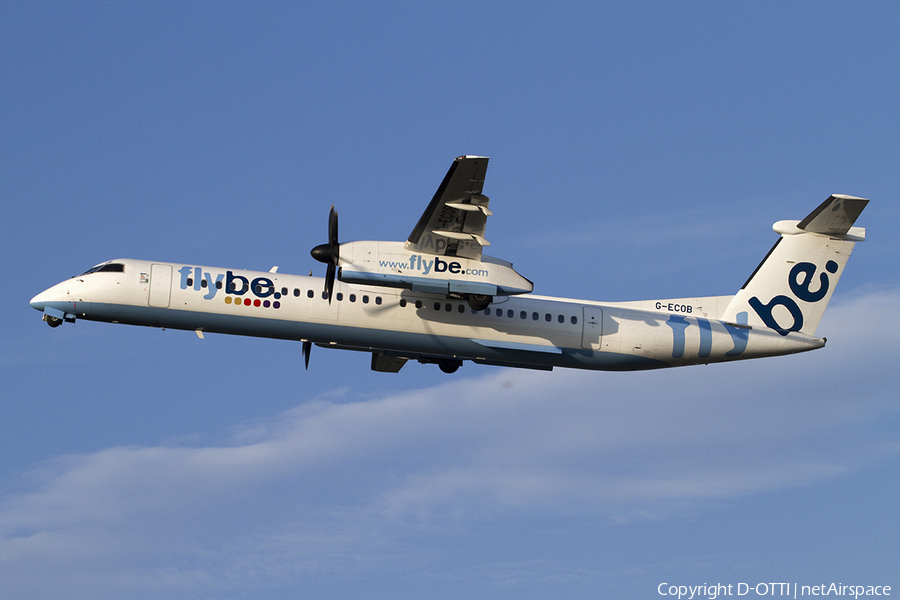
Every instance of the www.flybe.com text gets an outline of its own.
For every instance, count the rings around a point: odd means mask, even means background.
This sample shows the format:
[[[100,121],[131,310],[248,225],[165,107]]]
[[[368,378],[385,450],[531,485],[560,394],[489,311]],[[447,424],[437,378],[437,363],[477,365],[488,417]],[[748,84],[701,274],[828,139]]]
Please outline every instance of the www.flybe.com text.
[[[816,585],[802,585],[795,583],[784,582],[721,584],[678,585],[665,582],[658,585],[657,591],[660,596],[669,596],[682,600],[691,600],[695,598],[705,598],[711,600],[725,596],[784,596],[793,598],[823,596],[838,596],[854,598],[891,595],[891,586],[879,585],[845,585],[841,583],[824,583]]]
[[[402,269],[407,269],[422,272],[423,275],[427,275],[432,272],[439,273],[447,272],[453,274],[483,277],[487,277],[490,273],[485,269],[476,269],[464,268],[458,261],[446,261],[437,256],[432,260],[427,260],[418,255],[410,256],[409,261],[391,261],[379,260],[379,266],[383,268]]]

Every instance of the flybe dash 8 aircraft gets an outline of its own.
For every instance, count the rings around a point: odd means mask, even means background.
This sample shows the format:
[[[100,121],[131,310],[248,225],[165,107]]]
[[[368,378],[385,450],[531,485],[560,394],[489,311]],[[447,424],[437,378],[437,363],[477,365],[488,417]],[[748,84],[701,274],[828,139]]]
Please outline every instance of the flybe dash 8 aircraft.
[[[865,240],[865,229],[852,226],[869,200],[835,193],[802,220],[780,220],[772,227],[781,236],[736,295],[609,303],[533,295],[533,283],[515,271],[511,262],[483,254],[490,199],[482,193],[488,157],[463,156],[456,158],[406,242],[366,241],[338,243],[338,216],[332,206],[328,224],[328,242],[312,249],[311,256],[327,265],[325,278],[278,273],[277,266],[266,272],[130,259],[106,261],[33,297],[31,304],[51,327],[86,320],[195,331],[200,338],[209,332],[301,341],[307,368],[312,346],[370,352],[373,371],[398,372],[408,360],[437,364],[443,372],[453,373],[467,360],[482,364],[549,370],[558,367],[623,371],[703,364],[796,353],[824,347],[826,340],[814,334],[856,242]]]

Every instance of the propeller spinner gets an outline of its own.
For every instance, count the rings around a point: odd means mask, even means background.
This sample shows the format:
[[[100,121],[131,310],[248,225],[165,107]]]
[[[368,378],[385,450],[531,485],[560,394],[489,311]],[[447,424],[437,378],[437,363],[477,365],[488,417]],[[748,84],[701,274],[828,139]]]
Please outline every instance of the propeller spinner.
[[[331,303],[333,292],[336,269],[338,265],[340,253],[338,239],[338,216],[333,204],[329,212],[328,230],[328,243],[319,245],[315,247],[311,250],[311,256],[318,261],[326,264],[327,268],[325,282],[325,291],[327,299]]]

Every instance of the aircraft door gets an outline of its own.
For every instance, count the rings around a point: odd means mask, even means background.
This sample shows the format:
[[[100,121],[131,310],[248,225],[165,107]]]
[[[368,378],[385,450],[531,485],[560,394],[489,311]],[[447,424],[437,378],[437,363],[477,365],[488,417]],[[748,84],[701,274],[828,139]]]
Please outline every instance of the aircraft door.
[[[152,264],[151,267],[149,297],[148,300],[149,306],[167,308],[170,303],[172,272],[172,265]]]
[[[599,350],[601,346],[602,327],[603,319],[602,309],[594,306],[583,306],[583,323],[582,346],[584,349]]]

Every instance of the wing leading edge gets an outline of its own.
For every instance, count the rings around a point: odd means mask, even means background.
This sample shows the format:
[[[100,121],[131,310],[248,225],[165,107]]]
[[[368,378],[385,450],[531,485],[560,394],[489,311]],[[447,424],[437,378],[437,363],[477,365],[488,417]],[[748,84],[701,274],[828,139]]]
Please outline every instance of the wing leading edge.
[[[488,157],[472,156],[460,156],[455,159],[431,201],[404,245],[409,251],[431,254],[462,257],[480,260],[483,247],[491,244],[484,237],[487,217],[492,214],[488,207],[490,199],[482,193],[488,161]]]

